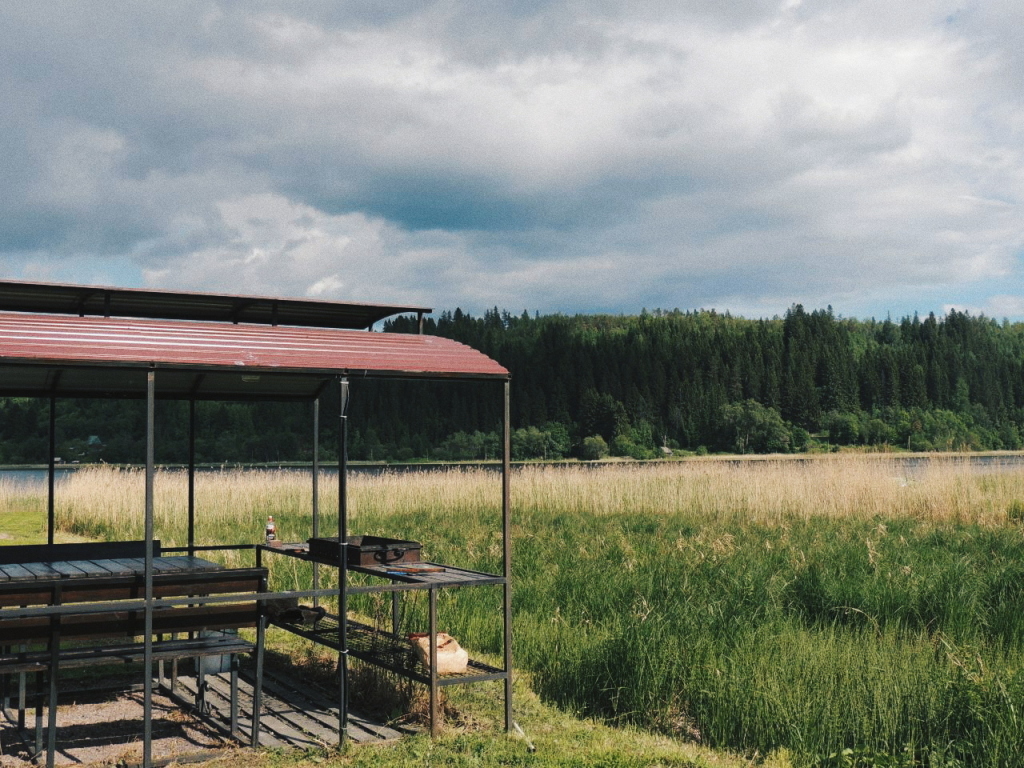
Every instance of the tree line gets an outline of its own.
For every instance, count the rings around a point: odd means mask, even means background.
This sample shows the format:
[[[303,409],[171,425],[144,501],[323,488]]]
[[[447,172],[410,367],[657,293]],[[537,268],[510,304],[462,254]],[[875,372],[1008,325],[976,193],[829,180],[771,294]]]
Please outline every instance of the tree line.
[[[831,309],[809,311],[796,304],[780,318],[749,320],[711,311],[655,311],[633,316],[512,314],[496,308],[476,317],[457,309],[426,320],[425,332],[461,341],[496,359],[511,371],[512,446],[514,458],[599,458],[608,454],[646,459],[680,452],[800,452],[859,446],[920,451],[1019,449],[1024,446],[1024,324],[1001,322],[952,310],[947,316],[877,321],[837,317]],[[405,382],[353,378],[348,447],[350,458],[373,461],[484,460],[500,456],[501,386],[493,382]],[[274,462],[308,459],[313,455],[310,404],[199,403],[196,456],[203,462]],[[67,460],[133,462],[143,453],[144,409],[139,402],[69,399],[58,404],[58,453]],[[48,400],[0,399],[0,464],[34,463],[46,459]],[[187,404],[161,401],[157,413],[159,461],[183,461],[187,454]],[[321,418],[321,458],[337,459],[337,418]],[[417,333],[415,319],[401,316],[384,324],[384,332]],[[327,391],[321,412],[337,415],[336,392]]]
[[[818,450],[851,445],[899,448],[917,451],[1007,449],[1024,448],[1024,326],[952,311],[948,315],[865,321],[838,317],[829,309],[809,311],[796,304],[780,318],[750,320],[710,311],[655,311],[633,316],[587,315],[512,315],[494,308],[477,319],[458,310],[427,321],[427,332],[462,341],[497,359],[512,372],[512,420],[518,433],[531,430],[533,444],[548,433],[547,451],[585,457],[603,452],[645,459],[672,450],[754,453]],[[400,317],[388,324],[388,331],[414,332],[412,320]],[[537,456],[537,448],[521,450]]]

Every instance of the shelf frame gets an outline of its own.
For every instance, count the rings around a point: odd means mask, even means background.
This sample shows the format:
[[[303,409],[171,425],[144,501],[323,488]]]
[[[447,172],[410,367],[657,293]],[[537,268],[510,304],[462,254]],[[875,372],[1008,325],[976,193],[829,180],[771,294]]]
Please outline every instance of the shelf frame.
[[[437,590],[478,586],[500,586],[507,591],[508,584],[505,576],[428,562],[406,563],[400,565],[349,565],[336,558],[310,554],[307,546],[301,543],[277,543],[256,545],[256,565],[262,565],[264,552],[270,552],[319,565],[326,565],[339,569],[339,584],[344,583],[344,595],[383,593],[392,593],[392,632],[339,617],[347,615],[347,608],[339,608],[339,615],[326,614],[310,625],[271,618],[271,624],[311,641],[337,651],[342,659],[350,657],[372,664],[429,687],[431,734],[436,735],[439,729],[438,702],[440,688],[451,685],[501,680],[508,684],[511,678],[511,670],[507,663],[503,669],[470,659],[467,674],[443,676],[437,674],[436,643],[430,643],[429,663],[425,672],[418,660],[412,661],[413,645],[398,634],[398,600],[401,593],[427,590],[429,600],[429,638],[437,636]],[[386,580],[383,584],[348,584],[348,572],[364,574]],[[396,567],[410,568],[416,566],[442,570],[419,573],[394,571]]]

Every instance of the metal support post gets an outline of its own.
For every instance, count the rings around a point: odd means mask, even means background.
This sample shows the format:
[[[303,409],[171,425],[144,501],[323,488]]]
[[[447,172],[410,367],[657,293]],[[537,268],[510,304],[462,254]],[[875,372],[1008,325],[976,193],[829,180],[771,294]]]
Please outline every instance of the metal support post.
[[[438,643],[437,632],[436,587],[430,587],[428,591],[429,600],[428,635],[429,663],[429,696],[430,726],[431,736],[436,737],[440,731],[440,720],[438,708],[439,689],[438,684],[437,659]]]
[[[510,450],[510,380],[505,380],[504,386],[502,481],[502,521],[504,594],[503,601],[505,692],[505,724],[506,732],[510,732],[513,726],[512,703],[512,633],[511,552],[511,532],[510,528],[511,500],[510,485],[511,479]]]
[[[195,483],[196,461],[196,400],[192,397],[189,402],[189,442],[188,465],[188,525],[187,540],[188,552],[190,556],[195,556]]]
[[[256,656],[255,685],[253,700],[251,741],[250,745],[254,748],[259,746],[259,737],[261,722],[264,664],[264,653],[267,618],[263,613],[265,609],[261,608],[261,614],[258,620],[257,629]],[[266,588],[265,582],[262,588]],[[261,602],[261,606],[266,604]]]
[[[347,632],[347,575],[346,542],[348,530],[347,511],[347,415],[349,395],[349,384],[346,378],[340,378],[339,461],[339,545],[340,549],[338,581],[339,585],[338,605],[339,609],[339,734],[340,747],[346,745],[348,737],[348,696],[347,683],[348,661]]]
[[[152,722],[153,618],[153,576],[154,500],[155,448],[155,395],[156,389],[155,370],[150,369],[147,373],[146,441],[145,514],[145,588],[144,685],[144,730],[143,763],[144,768],[152,768]]]
[[[50,546],[54,543],[55,527],[55,496],[56,434],[56,397],[51,394],[49,405],[49,445],[48,468],[48,527],[47,542]]]
[[[319,449],[320,427],[320,401],[319,396],[313,403],[312,490],[312,536],[315,538],[319,537],[319,482],[320,470]],[[319,590],[320,586],[318,563],[312,562],[312,581],[314,590]],[[320,595],[315,595],[313,599],[313,606],[318,608],[320,601]]]

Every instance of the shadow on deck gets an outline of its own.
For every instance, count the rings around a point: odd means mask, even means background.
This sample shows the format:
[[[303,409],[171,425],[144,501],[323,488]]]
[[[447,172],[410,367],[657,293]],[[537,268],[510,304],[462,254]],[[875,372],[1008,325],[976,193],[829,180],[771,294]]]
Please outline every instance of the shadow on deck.
[[[197,709],[194,703],[197,683],[195,676],[179,676],[174,696],[153,689],[152,752],[154,766],[174,762],[198,762],[216,757],[225,750],[245,746],[251,737],[252,682],[243,668],[239,686],[239,741],[229,733],[229,685],[225,675],[208,675],[203,708]],[[104,763],[130,767],[142,763],[143,696],[140,685],[120,694],[87,692],[73,698],[64,695],[58,716],[56,765]],[[339,742],[338,706],[326,690],[274,669],[265,671],[259,745],[264,748],[313,750],[336,747]],[[18,727],[16,713],[5,709],[5,717],[0,718],[0,768],[27,766],[35,761],[35,711],[28,710],[24,729]],[[380,723],[349,709],[348,736],[354,744],[390,742],[418,731],[413,727]],[[41,739],[46,743],[45,712]]]

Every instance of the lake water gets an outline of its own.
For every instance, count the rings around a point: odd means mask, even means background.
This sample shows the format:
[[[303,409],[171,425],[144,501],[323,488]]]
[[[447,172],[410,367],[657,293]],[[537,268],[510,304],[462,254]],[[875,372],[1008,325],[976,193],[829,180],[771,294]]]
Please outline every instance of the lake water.
[[[349,475],[364,474],[376,475],[386,472],[424,472],[445,470],[454,466],[465,467],[480,467],[497,471],[501,465],[491,463],[476,465],[412,464],[407,465],[355,464],[349,466]],[[0,482],[6,481],[21,487],[46,486],[49,471],[45,469],[0,468]],[[311,467],[278,466],[251,467],[251,468],[231,466],[225,467],[204,467],[197,468],[197,472],[205,473],[227,471],[284,471],[311,474]],[[56,482],[60,483],[63,479],[82,468],[71,465],[56,466]],[[328,466],[322,468],[321,472],[329,478],[337,475],[337,468]],[[160,471],[186,472],[185,468],[175,467],[169,470],[160,467]]]
[[[903,469],[908,476],[912,476],[924,467],[935,462],[947,462],[952,465],[969,467],[974,472],[983,473],[1020,470],[1024,469],[1024,454],[976,455],[964,455],[948,456],[939,454],[932,456],[885,457],[886,463],[892,462]],[[383,465],[371,465],[355,464],[349,466],[350,474],[379,474],[385,472],[424,472],[444,470],[456,466],[463,468],[483,468],[495,471],[501,468],[497,463],[448,465],[441,464]],[[10,482],[19,487],[45,487],[47,480],[47,469],[10,469],[0,468],[0,482]],[[309,467],[259,467],[251,471],[271,471],[276,470],[307,473],[311,471]],[[79,467],[63,465],[56,468],[56,483],[76,471]],[[564,466],[578,467],[582,466],[596,471],[619,464],[568,464]],[[701,459],[701,461],[720,461],[737,465],[747,463],[750,459],[728,458],[724,457],[720,459]],[[225,469],[218,467],[201,467],[199,472],[219,472]],[[336,468],[326,467],[321,471],[329,477],[337,473]],[[815,458],[792,458],[788,460],[804,462],[815,461]],[[173,471],[186,471],[176,467]]]

